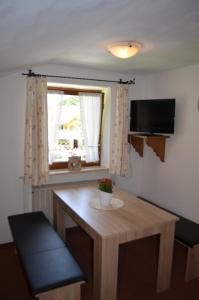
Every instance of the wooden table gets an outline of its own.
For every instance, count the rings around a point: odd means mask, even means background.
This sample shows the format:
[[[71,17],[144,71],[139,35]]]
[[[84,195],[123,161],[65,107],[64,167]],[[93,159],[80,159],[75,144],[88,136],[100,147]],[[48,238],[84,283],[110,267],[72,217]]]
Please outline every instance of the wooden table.
[[[150,236],[160,234],[160,239],[157,282],[157,291],[160,292],[169,289],[171,274],[175,224],[177,217],[145,202],[115,187],[114,190],[114,197],[120,199],[125,203],[122,208],[115,210],[98,210],[90,207],[88,203],[92,199],[97,197],[97,185],[95,181],[90,183],[82,183],[66,185],[64,188],[54,190],[54,215],[56,228],[63,238],[65,237],[64,214],[66,213],[94,239],[94,252],[93,263],[94,267],[93,274],[93,300],[116,300],[117,288],[117,281],[119,244]]]

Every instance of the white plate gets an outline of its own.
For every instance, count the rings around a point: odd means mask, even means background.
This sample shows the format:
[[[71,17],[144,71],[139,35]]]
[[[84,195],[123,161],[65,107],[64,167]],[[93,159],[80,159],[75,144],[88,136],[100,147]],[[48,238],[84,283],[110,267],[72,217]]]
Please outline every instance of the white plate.
[[[100,199],[99,198],[95,198],[93,199],[89,202],[89,206],[92,208],[106,210],[111,210],[118,209],[122,207],[123,207],[124,203],[122,200],[118,199],[113,197],[111,201],[110,205],[106,206],[102,206],[100,202]]]

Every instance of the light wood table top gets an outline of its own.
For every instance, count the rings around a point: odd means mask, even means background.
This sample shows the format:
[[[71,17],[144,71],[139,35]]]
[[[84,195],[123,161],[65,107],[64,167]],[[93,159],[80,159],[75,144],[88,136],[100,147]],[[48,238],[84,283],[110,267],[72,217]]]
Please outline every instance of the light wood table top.
[[[89,207],[89,202],[98,196],[97,183],[94,182],[87,183],[69,184],[66,187],[54,190],[54,216],[57,229],[64,238],[64,212],[74,219],[94,240],[94,294],[93,299],[98,300],[116,300],[118,258],[119,244],[157,234],[160,234],[160,241],[159,260],[157,284],[157,291],[163,291],[169,287],[171,271],[173,245],[175,224],[177,217],[145,202],[126,192],[118,188],[114,187],[114,197],[124,201],[124,206],[118,209],[112,210],[100,210]]]

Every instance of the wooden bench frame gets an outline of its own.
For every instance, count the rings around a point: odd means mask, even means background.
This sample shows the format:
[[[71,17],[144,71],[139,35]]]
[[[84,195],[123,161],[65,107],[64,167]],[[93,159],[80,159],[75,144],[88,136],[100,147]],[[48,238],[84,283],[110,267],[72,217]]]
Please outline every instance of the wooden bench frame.
[[[36,295],[36,297],[40,300],[81,300],[81,285],[85,282],[83,281],[76,283],[61,287]]]
[[[82,278],[76,281],[66,283],[58,287],[54,287],[43,289],[44,291],[39,292],[33,291],[31,285],[29,285],[30,289],[32,292],[33,297],[35,297],[40,300],[81,300],[81,285],[86,282],[84,281],[85,277],[84,275],[81,275]],[[20,248],[16,247],[16,244],[15,247],[15,254],[19,256],[19,260],[21,263],[24,270],[24,264],[23,247],[22,249],[22,253]],[[18,243],[18,238],[13,231],[14,227],[15,229],[15,224],[10,224],[10,219],[9,222],[13,235],[13,239],[15,243]],[[59,248],[52,249],[48,248],[48,249],[41,251],[36,250],[35,255],[42,253],[48,253],[48,251],[55,251],[59,249]],[[47,221],[47,227],[52,228],[52,232],[53,232],[57,239],[61,241],[61,239],[57,233],[56,233],[51,224]],[[67,250],[67,246],[62,242],[64,244],[60,246],[60,250],[66,248]],[[20,217],[26,214],[22,214],[21,215],[11,216],[7,218]],[[47,220],[43,213],[39,211],[39,218],[42,213],[42,217]],[[27,279],[30,284],[29,277],[25,271],[26,274],[24,274]],[[69,257],[71,256],[72,258],[72,256],[69,251],[68,253]],[[30,215],[33,213],[28,213],[27,216]],[[37,214],[37,212],[34,212],[33,214]],[[38,232],[38,227],[37,229],[35,232]],[[25,240],[26,242],[26,238],[25,236]],[[73,260],[75,261],[73,257]],[[50,231],[51,233],[51,228]],[[26,257],[27,259],[27,254]]]
[[[183,246],[187,248],[186,260],[185,275],[185,281],[190,281],[198,277],[199,277],[199,244],[197,244],[192,247],[182,242],[176,237],[175,236],[175,240]],[[162,207],[157,205],[146,199],[142,197],[138,196],[138,198],[142,200],[147,202],[152,205],[157,206],[161,209],[162,209],[172,214],[172,212],[175,216],[176,214],[169,210],[165,209]],[[177,216],[180,218],[180,217],[178,214]]]
[[[199,244],[194,246],[195,247],[187,247],[189,246],[183,244],[187,249],[186,267],[185,274],[185,280],[188,281],[195,279],[195,278],[199,277]]]

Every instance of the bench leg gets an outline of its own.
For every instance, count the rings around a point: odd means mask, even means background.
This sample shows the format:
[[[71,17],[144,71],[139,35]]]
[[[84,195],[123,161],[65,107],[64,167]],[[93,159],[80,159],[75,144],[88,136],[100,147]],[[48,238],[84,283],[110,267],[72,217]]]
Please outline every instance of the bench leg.
[[[38,299],[41,300],[81,300],[81,284],[84,282],[79,282],[74,284],[73,284],[48,291],[37,295]]]
[[[197,245],[192,248],[188,248],[186,264],[185,279],[187,281],[189,281],[195,278],[199,277],[199,245]]]

